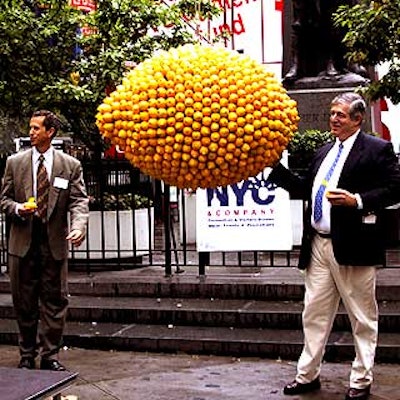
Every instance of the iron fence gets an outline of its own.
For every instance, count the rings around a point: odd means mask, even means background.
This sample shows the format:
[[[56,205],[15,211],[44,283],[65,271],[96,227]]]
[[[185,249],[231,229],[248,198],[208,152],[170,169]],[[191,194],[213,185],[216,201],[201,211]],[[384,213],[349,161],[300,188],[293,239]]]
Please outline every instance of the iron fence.
[[[136,268],[148,266],[158,266],[165,269],[165,275],[182,272],[188,265],[198,267],[199,275],[205,275],[207,266],[242,267],[254,268],[254,272],[263,267],[296,267],[299,249],[296,245],[291,251],[258,251],[214,252],[206,253],[197,251],[195,242],[188,228],[188,221],[193,218],[192,210],[188,210],[183,192],[144,175],[125,160],[111,159],[82,159],[84,176],[90,200],[90,215],[87,236],[84,243],[78,248],[71,248],[69,258],[71,268],[84,268],[89,272],[95,269],[115,269]],[[399,208],[393,208],[387,219],[387,226],[390,231],[391,245],[387,252],[387,266],[396,267],[400,266],[399,235]],[[0,262],[4,269],[7,263],[7,222],[4,215],[0,214]],[[0,162],[2,176],[4,168],[4,158]]]

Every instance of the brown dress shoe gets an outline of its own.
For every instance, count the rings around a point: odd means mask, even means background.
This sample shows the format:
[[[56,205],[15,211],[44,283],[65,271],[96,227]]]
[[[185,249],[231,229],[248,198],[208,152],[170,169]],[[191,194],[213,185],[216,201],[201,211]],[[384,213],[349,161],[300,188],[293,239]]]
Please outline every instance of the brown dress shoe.
[[[368,387],[360,389],[353,388],[349,388],[346,395],[345,400],[367,400],[370,394],[370,386],[366,386]]]
[[[23,369],[35,369],[35,361],[33,357],[22,357],[18,365],[18,368]]]
[[[42,358],[41,361],[40,365],[40,369],[44,370],[59,371],[66,371],[66,368],[56,360],[55,359],[47,358]]]
[[[287,395],[295,395],[307,393],[312,391],[319,390],[321,386],[320,381],[318,376],[317,378],[310,382],[311,383],[306,383],[304,384],[300,383],[295,380],[291,383],[285,386],[283,390],[284,394]]]

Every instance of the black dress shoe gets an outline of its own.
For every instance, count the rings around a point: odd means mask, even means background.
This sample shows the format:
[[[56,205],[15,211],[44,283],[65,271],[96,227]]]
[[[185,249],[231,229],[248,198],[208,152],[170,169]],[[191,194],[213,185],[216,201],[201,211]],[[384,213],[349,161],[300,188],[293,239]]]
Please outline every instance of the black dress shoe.
[[[366,386],[368,387],[360,389],[353,388],[349,388],[346,395],[345,400],[367,400],[370,394],[370,386]]]
[[[319,390],[321,386],[320,381],[318,376],[317,378],[312,381],[308,383],[303,384],[296,381],[296,380],[289,384],[284,387],[283,391],[285,395],[295,395],[307,393],[312,391]]]
[[[54,359],[46,358],[42,358],[41,361],[40,365],[40,369],[44,370],[59,371],[66,371],[66,368],[56,360]]]
[[[18,363],[18,368],[23,369],[35,369],[35,362],[34,358],[30,357],[23,357],[22,359],[21,357],[19,364]]]

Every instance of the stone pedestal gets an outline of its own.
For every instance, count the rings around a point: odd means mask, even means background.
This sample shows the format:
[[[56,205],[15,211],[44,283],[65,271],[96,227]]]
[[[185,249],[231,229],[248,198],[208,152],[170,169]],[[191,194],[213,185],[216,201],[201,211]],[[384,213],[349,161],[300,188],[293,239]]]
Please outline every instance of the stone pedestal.
[[[287,90],[290,97],[297,101],[300,120],[298,128],[300,132],[310,129],[315,129],[323,131],[329,130],[329,118],[330,104],[333,98],[340,93],[345,92],[352,92],[359,86],[365,84],[366,80],[362,77],[356,74],[350,74],[340,75],[334,78],[329,78],[317,77],[300,79],[295,81]],[[367,131],[372,131],[371,112],[370,107],[367,107],[367,113],[363,125],[363,129]]]
[[[310,129],[314,129],[324,131],[329,130],[329,113],[331,100],[339,93],[355,91],[358,87],[366,85],[373,76],[373,69],[364,72],[365,77],[360,75],[362,70],[346,64],[344,57],[345,49],[340,46],[340,51],[327,57],[327,44],[322,35],[325,28],[323,21],[318,20],[313,24],[309,25],[311,12],[316,10],[312,6],[312,2],[308,2],[293,0],[286,0],[284,4],[283,25],[284,29],[283,40],[283,59],[282,70],[283,84],[291,97],[297,101],[300,117],[299,128],[300,132]],[[372,132],[371,109],[368,107],[363,129]],[[333,62],[337,75],[333,74],[333,71],[328,68],[328,60]],[[346,4],[348,0],[331,2],[331,4],[341,3]],[[303,15],[301,11],[302,7],[307,13]],[[291,70],[294,65],[298,66],[294,69],[295,73]],[[324,5],[326,11],[329,2]],[[295,10],[299,12],[297,18]],[[342,52],[343,57],[339,57]]]

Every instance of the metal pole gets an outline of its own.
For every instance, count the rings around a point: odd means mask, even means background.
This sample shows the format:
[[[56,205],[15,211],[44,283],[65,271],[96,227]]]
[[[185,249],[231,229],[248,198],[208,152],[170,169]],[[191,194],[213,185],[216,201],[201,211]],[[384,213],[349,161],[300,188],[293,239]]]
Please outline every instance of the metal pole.
[[[170,186],[164,183],[163,209],[164,217],[164,228],[165,250],[165,276],[172,276],[171,253],[171,231],[170,233],[171,226],[170,203]]]
[[[205,274],[205,266],[210,264],[210,253],[208,252],[199,252],[199,274],[200,276],[204,276]]]

